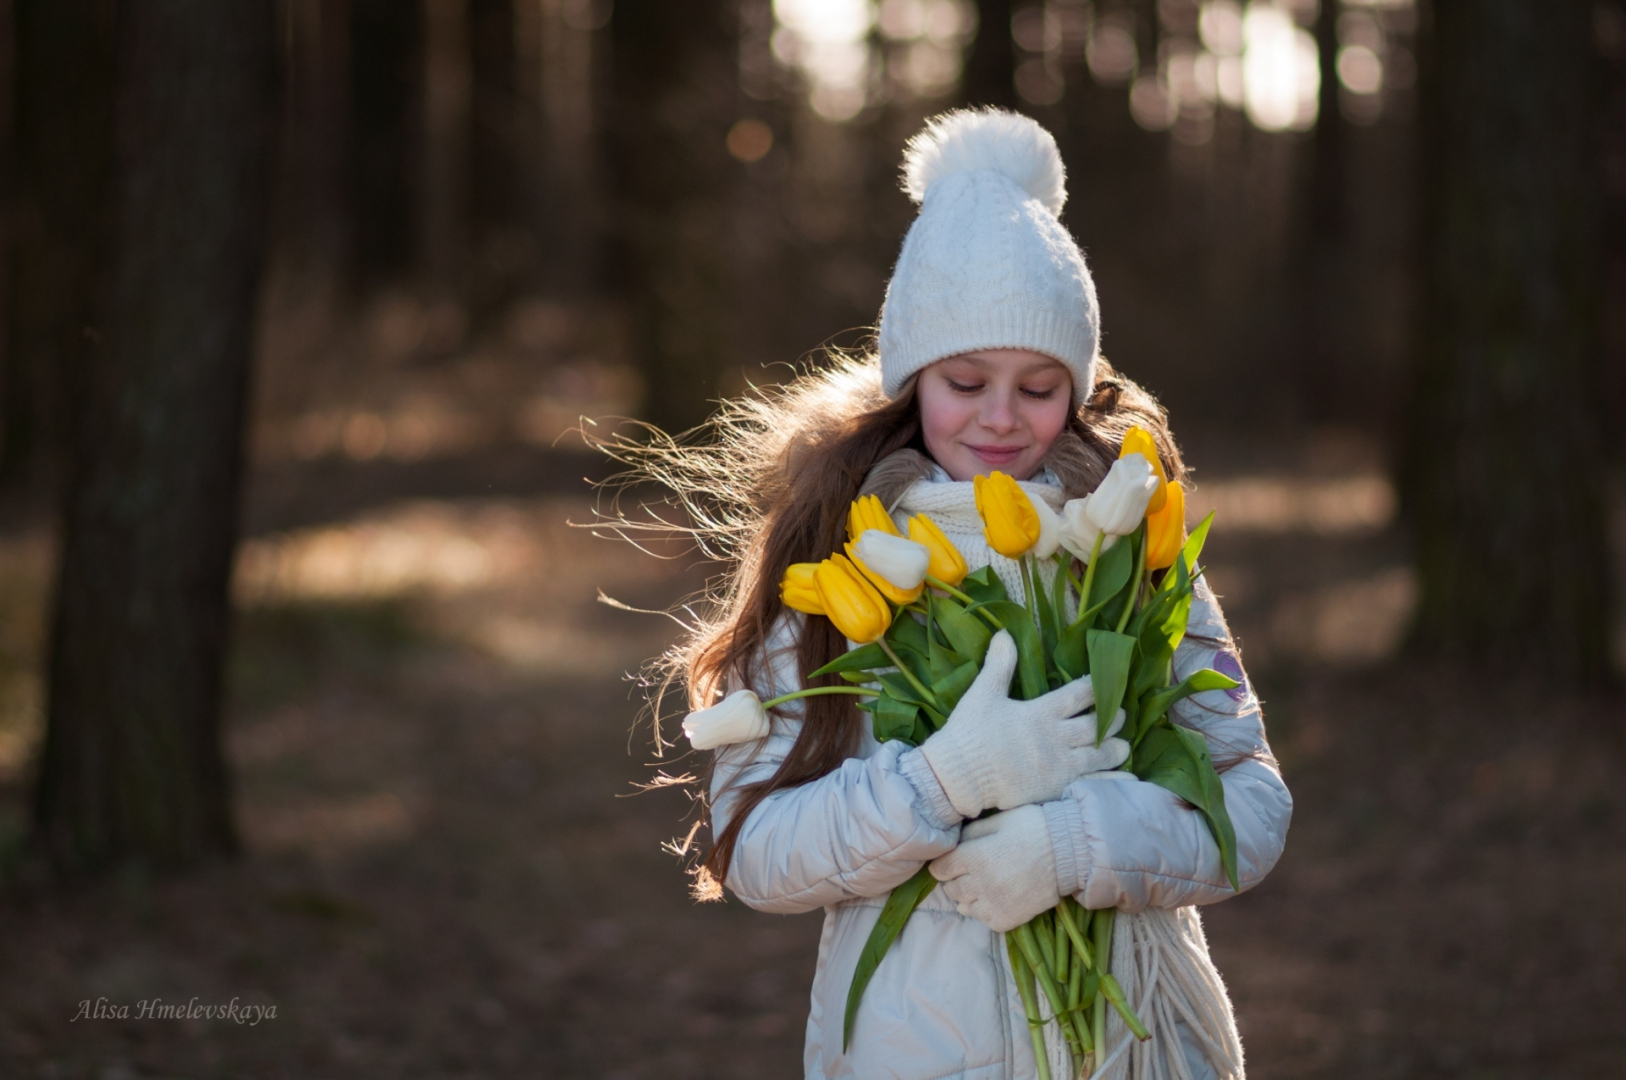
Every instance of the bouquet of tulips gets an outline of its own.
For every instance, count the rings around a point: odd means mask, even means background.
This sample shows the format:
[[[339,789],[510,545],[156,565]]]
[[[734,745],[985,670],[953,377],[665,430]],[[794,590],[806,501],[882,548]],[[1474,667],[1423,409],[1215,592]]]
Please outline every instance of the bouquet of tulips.
[[[834,693],[861,696],[877,739],[919,745],[940,729],[976,677],[992,637],[1001,628],[1012,634],[1019,656],[1013,695],[1026,701],[1087,674],[1093,681],[1100,742],[1121,708],[1126,714],[1120,734],[1133,748],[1123,768],[1184,798],[1201,814],[1216,839],[1232,888],[1236,887],[1235,839],[1220,783],[1202,735],[1168,721],[1170,706],[1193,693],[1239,685],[1209,668],[1172,685],[1172,657],[1186,630],[1200,552],[1212,514],[1188,537],[1185,532],[1183,488],[1166,480],[1150,433],[1132,427],[1117,460],[1095,492],[1067,503],[1060,515],[1001,472],[975,478],[976,504],[990,549],[1020,564],[1025,596],[1014,601],[991,566],[969,574],[964,557],[926,515],[911,517],[906,538],[874,495],[859,499],[850,507],[846,549],[822,561],[790,566],[780,586],[787,607],[828,619],[856,646],[807,678],[838,674],[844,685],[810,687],[763,702],[745,690],[686,718],[684,728],[698,749],[768,734],[767,709],[797,697]],[[1006,935],[1007,948],[1029,1023],[1040,1078],[1050,1080],[1042,1033],[1041,995],[1068,1042],[1078,1074],[1089,1075],[1104,1040],[1106,1009],[1112,1006],[1138,1038],[1148,1036],[1109,970],[1114,911],[1088,911],[1071,898]],[[864,987],[915,909],[937,883],[926,867],[892,892],[860,957],[849,993],[843,1030],[847,1042]]]

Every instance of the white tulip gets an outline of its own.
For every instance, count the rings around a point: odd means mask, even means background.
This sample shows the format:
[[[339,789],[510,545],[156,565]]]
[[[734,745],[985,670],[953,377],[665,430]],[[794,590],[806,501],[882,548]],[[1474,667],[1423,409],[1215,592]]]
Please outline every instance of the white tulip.
[[[853,552],[864,567],[903,592],[907,592],[920,588],[926,577],[930,563],[930,553],[924,544],[875,529],[864,530],[853,547]]]
[[[768,718],[756,694],[747,689],[737,691],[711,707],[689,713],[682,722],[683,730],[695,750],[706,750],[721,746],[764,738],[769,734],[770,726]]]
[[[1043,498],[1034,498],[1030,500],[1039,520],[1040,534],[1031,554],[1039,558],[1047,558],[1055,554],[1062,542],[1063,522],[1060,517]]]
[[[1081,499],[1070,500],[1064,508],[1061,545],[1082,560],[1088,561],[1098,535],[1102,535],[1102,551],[1109,549],[1117,538],[1134,532],[1145,516],[1147,507],[1159,484],[1157,475],[1145,457],[1137,453],[1119,458],[1094,492]]]
[[[1102,532],[1089,519],[1085,512],[1088,497],[1068,501],[1064,507],[1063,525],[1060,542],[1065,549],[1085,563],[1090,561],[1096,538]],[[1116,537],[1107,536],[1102,538],[1101,551],[1107,551],[1115,541]]]

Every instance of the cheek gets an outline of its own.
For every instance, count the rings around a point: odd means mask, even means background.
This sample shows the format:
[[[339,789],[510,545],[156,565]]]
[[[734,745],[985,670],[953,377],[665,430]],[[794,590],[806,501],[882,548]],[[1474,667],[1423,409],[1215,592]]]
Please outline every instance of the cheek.
[[[1036,442],[1047,449],[1065,428],[1072,408],[1070,396],[1058,394],[1053,400],[1042,402],[1034,402],[1032,408],[1026,412],[1026,418]]]
[[[960,432],[975,413],[974,407],[955,397],[948,391],[934,382],[922,382],[918,395],[922,432],[929,446],[945,442]]]

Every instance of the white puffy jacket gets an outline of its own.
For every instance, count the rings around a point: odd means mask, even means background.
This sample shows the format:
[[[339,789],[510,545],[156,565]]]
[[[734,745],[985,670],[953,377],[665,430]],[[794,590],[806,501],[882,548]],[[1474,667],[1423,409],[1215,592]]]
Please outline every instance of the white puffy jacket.
[[[851,1048],[842,1052],[845,1000],[858,957],[890,890],[958,843],[961,822],[919,751],[894,742],[880,745],[867,732],[861,753],[819,780],[775,792],[754,809],[740,832],[726,884],[747,905],[770,914],[826,910],[803,1057],[807,1078],[1016,1080],[1037,1075],[1026,1024],[999,934],[957,912],[939,888],[927,897],[873,975],[855,1020]],[[1215,902],[1231,896],[1215,843],[1199,815],[1162,787],[1135,780],[1109,783],[1077,781],[1055,802],[1044,804],[1061,884],[1087,908],[1168,909]],[[1174,720],[1204,733],[1216,762],[1237,762],[1223,773],[1226,805],[1237,832],[1239,882],[1244,890],[1262,881],[1282,852],[1293,803],[1268,749],[1257,698],[1245,682],[1242,690],[1199,693],[1174,707]],[[799,732],[799,712],[791,702],[764,740],[719,748],[712,785],[714,834],[727,825],[737,786],[769,777],[785,757]],[[1211,642],[1228,638],[1213,592],[1200,580],[1184,640],[1174,659],[1176,679],[1205,666],[1240,671],[1232,655],[1221,657]],[[803,617],[792,613],[775,628],[768,659],[771,685],[754,687],[764,699],[799,687],[794,641]],[[1188,1065],[1194,1078],[1214,1075],[1183,1030]]]

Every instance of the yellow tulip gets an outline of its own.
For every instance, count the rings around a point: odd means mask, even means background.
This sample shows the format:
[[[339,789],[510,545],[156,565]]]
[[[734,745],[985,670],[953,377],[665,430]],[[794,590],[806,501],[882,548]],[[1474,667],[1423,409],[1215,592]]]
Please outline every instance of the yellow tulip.
[[[823,615],[825,611],[814,581],[814,575],[819,563],[797,563],[788,567],[780,585],[781,598],[786,607],[808,614]]]
[[[870,529],[880,530],[894,536],[902,536],[888,511],[876,495],[869,495],[854,501],[851,505],[848,518],[848,540],[856,542],[863,532]]]
[[[1148,513],[1155,513],[1163,510],[1165,497],[1165,486],[1168,480],[1155,442],[1150,433],[1138,426],[1132,426],[1124,436],[1120,454],[1120,459],[1131,454],[1139,454],[1145,458],[1154,471],[1159,485],[1148,505]]]
[[[847,638],[860,644],[868,644],[880,638],[891,625],[892,612],[882,596],[844,555],[835,554],[818,565],[814,573],[814,580],[825,614]]]
[[[1011,477],[995,470],[990,476],[974,476],[974,495],[976,508],[984,523],[987,542],[993,550],[1008,558],[1017,559],[1029,552],[1039,541],[1041,533],[1040,518],[1028,496]]]
[[[930,558],[928,575],[950,586],[957,587],[968,574],[968,567],[964,557],[934,522],[924,514],[915,514],[908,522],[909,538],[926,547]]]
[[[847,557],[882,595],[899,607],[916,601],[925,590],[925,576],[932,568],[930,552],[920,550],[920,544],[871,529],[857,543],[847,542]],[[859,548],[868,548],[868,562],[859,553]],[[903,551],[888,550],[888,545],[895,545]]]
[[[1163,569],[1172,566],[1182,547],[1186,536],[1184,516],[1185,512],[1183,489],[1179,483],[1169,483],[1163,486],[1166,497],[1163,509],[1147,515],[1147,536],[1145,566],[1149,570]]]

